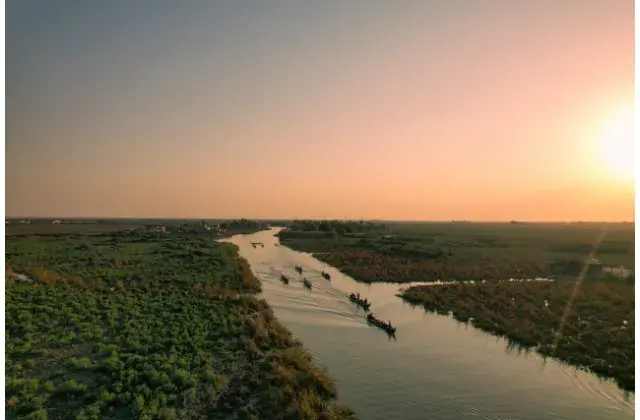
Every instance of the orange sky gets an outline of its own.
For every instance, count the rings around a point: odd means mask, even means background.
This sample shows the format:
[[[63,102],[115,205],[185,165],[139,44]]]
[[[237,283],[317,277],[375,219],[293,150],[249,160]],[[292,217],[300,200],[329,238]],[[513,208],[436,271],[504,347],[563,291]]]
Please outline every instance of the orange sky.
[[[624,158],[625,150],[608,146],[605,123],[633,105],[634,46],[633,1],[570,0],[372,2],[322,2],[314,5],[249,2],[197,5],[188,10],[170,2],[153,7],[127,2],[62,2],[55,8],[44,2],[7,2],[7,78],[6,211],[8,216],[97,217],[245,217],[268,218],[311,217],[434,220],[633,220],[633,183],[629,174],[612,171],[611,161]]]

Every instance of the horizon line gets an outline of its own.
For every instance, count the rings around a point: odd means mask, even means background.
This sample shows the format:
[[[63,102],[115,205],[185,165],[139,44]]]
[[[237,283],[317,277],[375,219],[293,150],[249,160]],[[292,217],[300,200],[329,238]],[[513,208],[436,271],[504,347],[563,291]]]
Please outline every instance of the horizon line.
[[[238,220],[242,219],[260,221],[293,221],[297,220],[326,221],[357,221],[380,222],[405,223],[456,223],[460,224],[469,223],[570,223],[635,223],[635,220],[529,220],[521,219],[499,220],[448,219],[390,219],[368,218],[335,218],[301,217],[284,217],[280,218],[268,217],[242,217],[238,216],[232,217],[145,217],[135,216],[100,217],[74,216],[70,217],[58,216],[5,216],[5,220],[84,220],[93,220],[97,221],[106,220]]]

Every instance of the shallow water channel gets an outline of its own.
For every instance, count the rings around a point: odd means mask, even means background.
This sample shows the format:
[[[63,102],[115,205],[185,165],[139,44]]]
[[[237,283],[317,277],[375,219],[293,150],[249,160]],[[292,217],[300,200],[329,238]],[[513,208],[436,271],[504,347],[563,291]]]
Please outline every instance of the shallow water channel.
[[[427,313],[421,308],[413,308],[394,295],[402,285],[390,284],[361,284],[308,254],[275,245],[278,241],[274,236],[278,228],[249,235],[237,235],[227,240],[239,246],[241,255],[249,261],[253,270],[262,282],[263,296],[273,308],[277,316],[304,344],[337,381],[340,403],[354,409],[361,420],[490,419],[598,419],[631,419],[634,415],[635,395],[623,392],[613,383],[549,359],[545,360],[535,353],[510,349],[507,342],[447,317]],[[346,298],[350,292],[358,292],[372,301],[372,311],[380,318],[391,321],[397,328],[396,340],[391,339],[382,331],[367,325],[363,312]],[[306,290],[301,283],[303,275],[313,283],[312,291]],[[279,282],[282,272],[291,279],[289,286]],[[324,280],[320,274],[323,269],[331,274],[331,281]],[[253,247],[250,242],[263,242],[265,247]],[[302,276],[295,271],[295,264],[303,268]]]

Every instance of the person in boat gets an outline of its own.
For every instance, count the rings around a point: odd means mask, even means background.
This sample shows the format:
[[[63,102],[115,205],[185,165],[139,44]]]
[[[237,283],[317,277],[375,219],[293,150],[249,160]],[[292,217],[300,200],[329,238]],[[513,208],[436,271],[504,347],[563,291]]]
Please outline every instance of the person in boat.
[[[364,298],[362,302],[365,304],[369,303],[368,302],[367,298]]]
[[[359,302],[360,300],[360,295],[358,292],[356,295],[356,298]]]

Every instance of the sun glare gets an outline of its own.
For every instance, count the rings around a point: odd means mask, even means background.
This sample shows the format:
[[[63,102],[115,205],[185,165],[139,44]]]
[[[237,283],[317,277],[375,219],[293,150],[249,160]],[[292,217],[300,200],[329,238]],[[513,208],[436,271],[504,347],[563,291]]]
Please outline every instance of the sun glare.
[[[622,110],[613,115],[603,126],[600,142],[600,156],[603,162],[612,175],[618,178],[623,178],[624,180],[633,179],[634,173],[634,110],[631,106],[630,108]]]

